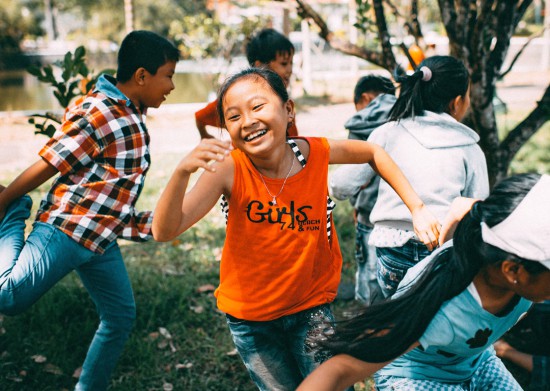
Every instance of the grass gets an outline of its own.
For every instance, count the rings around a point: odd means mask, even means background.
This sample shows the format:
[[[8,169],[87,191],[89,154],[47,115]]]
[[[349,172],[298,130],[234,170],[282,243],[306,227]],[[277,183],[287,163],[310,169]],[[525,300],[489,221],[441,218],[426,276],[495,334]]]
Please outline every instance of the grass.
[[[255,390],[254,386],[234,349],[223,315],[217,310],[212,291],[219,279],[219,260],[224,238],[224,223],[219,210],[215,210],[193,228],[171,243],[153,243],[137,244],[121,241],[121,247],[134,289],[138,312],[136,324],[113,376],[111,387],[112,391],[195,390]],[[0,389],[4,391],[71,390],[77,381],[73,374],[81,366],[98,322],[94,306],[77,276],[72,273],[51,290],[24,314],[14,317],[0,317]],[[512,171],[533,170],[549,173],[550,161],[550,123],[522,149],[512,166]],[[353,263],[354,231],[351,209],[348,202],[339,202],[335,211],[335,218],[344,260],[343,281],[352,282],[355,268]],[[139,209],[152,209],[179,156],[167,154],[155,159],[139,204]],[[336,301],[334,308],[337,316],[355,309],[356,303]],[[36,201],[43,197],[45,186],[31,194]],[[5,183],[14,177],[15,173],[5,174],[0,183]],[[357,391],[371,389],[368,381],[366,385],[356,384]]]

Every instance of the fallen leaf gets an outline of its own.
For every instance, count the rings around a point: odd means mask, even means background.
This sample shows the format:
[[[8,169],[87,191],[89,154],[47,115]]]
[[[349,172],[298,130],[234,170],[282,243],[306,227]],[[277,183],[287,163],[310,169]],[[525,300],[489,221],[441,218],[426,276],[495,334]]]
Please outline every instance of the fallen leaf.
[[[197,292],[202,293],[215,291],[216,287],[214,285],[210,284],[206,284],[197,288]]]
[[[164,383],[163,386],[163,391],[172,391],[174,388],[172,384],[170,383]]]
[[[43,363],[47,361],[47,358],[45,356],[41,355],[34,355],[30,357],[32,358],[34,362],[39,363]]]
[[[82,367],[80,367],[76,369],[75,370],[72,375],[73,378],[79,379],[82,371]]]
[[[198,314],[203,313],[204,311],[204,307],[199,305],[200,306],[190,306],[190,309],[194,312]]]
[[[238,353],[237,349],[234,349],[226,353],[227,356],[236,356]]]
[[[159,331],[162,336],[167,339],[171,339],[172,337],[170,333],[167,329],[163,327],[159,327]]]
[[[189,362],[184,362],[186,363],[180,363],[176,364],[175,368],[178,370],[181,369],[188,369],[193,367],[193,363]]]
[[[44,371],[55,375],[61,375],[63,374],[62,370],[58,367],[50,363],[49,363],[44,367]]]

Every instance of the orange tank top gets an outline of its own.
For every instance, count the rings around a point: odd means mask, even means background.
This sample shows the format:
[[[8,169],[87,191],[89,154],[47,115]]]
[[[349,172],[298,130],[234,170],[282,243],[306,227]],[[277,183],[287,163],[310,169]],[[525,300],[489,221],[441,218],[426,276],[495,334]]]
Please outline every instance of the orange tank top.
[[[340,278],[342,259],[334,226],[327,214],[329,145],[325,138],[306,138],[310,147],[310,152],[303,170],[288,179],[275,205],[270,205],[271,198],[266,190],[258,172],[246,155],[239,150],[234,150],[231,155],[235,163],[234,181],[228,206],[226,234],[220,269],[220,284],[215,293],[219,309],[237,318],[254,321],[268,321],[333,301],[335,297]],[[263,177],[272,194],[277,194],[283,183],[284,179],[272,179]],[[329,222],[331,226],[330,241],[327,230]]]

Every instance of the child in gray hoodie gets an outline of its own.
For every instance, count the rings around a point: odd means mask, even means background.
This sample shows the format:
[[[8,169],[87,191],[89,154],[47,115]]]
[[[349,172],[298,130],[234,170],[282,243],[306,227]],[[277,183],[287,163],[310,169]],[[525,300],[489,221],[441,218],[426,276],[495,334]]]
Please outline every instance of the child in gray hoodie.
[[[390,122],[376,129],[369,137],[369,141],[381,145],[397,163],[421,198],[441,222],[444,218],[453,199],[460,196],[483,199],[489,194],[488,174],[484,154],[477,144],[479,137],[476,132],[459,122],[469,107],[469,75],[461,61],[449,56],[434,56],[424,60],[414,74],[400,78],[401,86],[400,95],[390,113]],[[378,196],[369,219],[375,225],[368,242],[375,246],[378,264],[377,279],[385,297],[391,296],[407,270],[432,252],[433,247],[424,245],[414,232],[409,211],[388,184],[381,180],[378,190]],[[335,171],[331,177],[330,188],[335,198],[345,199],[353,196],[377,174],[367,165],[347,165]]]
[[[378,190],[379,176],[375,176],[355,194],[349,199],[354,208],[356,227],[356,235],[355,258],[357,265],[355,277],[355,299],[368,304],[379,298],[383,298],[376,277],[377,264],[375,247],[368,244],[369,237],[373,227],[370,221],[369,216],[376,201]],[[368,75],[360,78],[354,87],[354,104],[357,111],[345,124],[345,128],[349,130],[348,139],[367,140],[374,129],[386,123],[391,109],[396,101],[395,88],[391,80],[385,77],[374,75]]]

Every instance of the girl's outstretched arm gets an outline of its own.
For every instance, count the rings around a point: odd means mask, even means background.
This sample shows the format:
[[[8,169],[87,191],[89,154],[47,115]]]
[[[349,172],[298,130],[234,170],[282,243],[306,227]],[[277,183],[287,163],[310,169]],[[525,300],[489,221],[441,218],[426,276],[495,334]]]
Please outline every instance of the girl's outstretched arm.
[[[345,354],[341,354],[333,357],[322,364],[316,369],[302,382],[296,391],[339,391],[344,390],[357,382],[362,381],[389,363],[369,363]]]
[[[167,241],[173,239],[190,227],[207,213],[214,205],[224,191],[231,188],[228,184],[232,183],[232,177],[233,167],[232,160],[226,159],[231,151],[231,143],[212,138],[201,140],[200,144],[181,160],[171,177],[158,202],[153,215],[152,230],[154,239],[158,241]],[[186,192],[191,174],[201,168],[205,170],[191,190],[186,195]]]
[[[415,232],[419,239],[431,250],[437,246],[438,242],[440,223],[424,204],[412,187],[398,166],[382,147],[366,141],[356,140],[328,140],[330,147],[330,164],[352,164],[369,163],[372,167],[397,193],[411,212]]]

